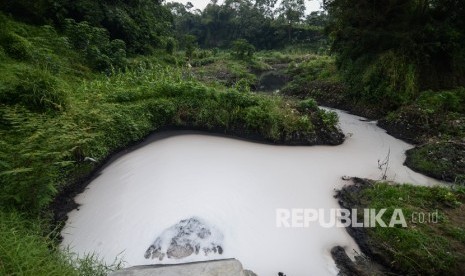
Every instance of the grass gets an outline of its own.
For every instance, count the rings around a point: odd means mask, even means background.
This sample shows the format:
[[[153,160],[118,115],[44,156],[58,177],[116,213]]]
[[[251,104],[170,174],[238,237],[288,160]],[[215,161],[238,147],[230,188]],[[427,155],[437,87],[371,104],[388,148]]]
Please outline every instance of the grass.
[[[426,144],[407,151],[407,157],[406,164],[415,170],[423,173],[432,177],[446,181],[464,185],[465,183],[465,144],[448,141],[449,142],[435,142]]]
[[[394,82],[397,77],[398,84],[393,83],[390,89],[393,95],[385,95],[389,102],[397,97],[403,98],[390,103],[401,107],[387,113],[385,108],[389,105],[379,99],[371,102],[363,100],[359,95],[351,94],[344,82],[336,67],[336,62],[332,57],[322,56],[309,56],[306,60],[290,64],[288,74],[293,78],[282,90],[282,94],[302,99],[316,99],[319,104],[348,110],[354,113],[371,118],[380,118],[380,125],[388,130],[390,134],[413,143],[423,144],[407,152],[406,165],[419,172],[438,179],[458,183],[465,183],[465,150],[463,144],[465,140],[465,90],[462,86],[451,90],[437,91],[424,91],[415,96],[413,80],[410,80],[408,74],[403,77],[396,75],[409,68],[402,67],[398,72],[391,74]],[[395,95],[397,90],[392,87],[398,85],[410,87],[408,91],[404,91],[405,95]],[[396,68],[395,64],[391,64],[385,68]],[[371,72],[371,77],[375,76],[377,72]],[[368,88],[364,93],[373,92]]]
[[[84,160],[89,156],[101,163],[112,153],[139,141],[150,133],[168,127],[199,129],[217,132],[274,143],[299,144],[329,143],[321,133],[336,133],[337,116],[333,113],[319,110],[316,102],[306,97],[344,102],[346,95],[333,58],[302,53],[259,52],[250,60],[236,60],[229,53],[206,50],[195,52],[191,69],[180,54],[169,55],[157,50],[154,55],[128,59],[124,68],[96,72],[80,51],[75,50],[68,40],[49,26],[37,27],[20,23],[0,14],[0,75],[0,174],[0,275],[102,275],[118,267],[120,263],[105,265],[96,255],[78,256],[58,249],[47,208],[57,195],[72,183],[90,174],[98,165]],[[458,272],[462,267],[465,232],[462,220],[463,192],[459,190],[378,184],[360,195],[364,206],[378,207],[405,208],[407,215],[417,211],[441,210],[441,223],[434,225],[417,225],[407,228],[371,228],[370,235],[399,268],[411,274]],[[445,92],[440,95],[427,95],[417,102],[422,107],[420,119],[425,113],[432,122],[440,122],[440,115],[446,114],[448,119],[439,125],[444,137],[454,137],[463,132],[462,113],[463,101],[462,92]],[[250,92],[251,87],[256,81],[256,74],[280,65],[288,67],[287,74],[295,76],[284,92],[306,99],[301,101],[277,96],[258,95]],[[437,161],[446,163],[437,172],[442,174],[463,159],[447,159],[455,150],[445,146],[438,148],[423,148],[414,158],[423,171],[436,171]],[[439,158],[431,164],[429,154],[437,149]]]
[[[0,206],[0,275],[101,275],[116,267],[103,265],[97,255],[79,256],[58,249],[48,218],[50,214],[47,208],[57,195],[71,184],[89,175],[98,165],[84,160],[89,156],[101,163],[112,153],[139,141],[150,133],[168,127],[199,129],[217,132],[274,143],[305,144],[328,143],[320,132],[338,134],[334,114],[316,109],[302,109],[297,102],[283,98],[250,93],[247,87],[255,78],[248,69],[266,66],[258,60],[248,62],[226,59],[224,64],[207,53],[199,54],[203,70],[212,64],[226,68],[236,80],[231,84],[202,82],[195,76],[197,68],[188,68],[180,56],[157,52],[154,56],[136,57],[127,60],[126,67],[97,73],[92,64],[87,64],[86,54],[73,48],[67,37],[62,36],[49,26],[39,27],[27,25],[0,14],[0,72],[2,80],[0,84]]]
[[[420,144],[421,145],[407,152],[407,157],[406,164],[413,169],[417,171],[438,179],[462,184],[465,183],[465,147],[463,143],[465,136],[465,89],[460,87],[450,90],[433,92],[431,91],[425,91],[412,103],[392,112],[381,121],[382,125],[387,127],[391,132],[397,132],[399,136],[412,142]]]
[[[74,268],[68,263],[64,254],[63,255],[56,249],[54,244],[49,237],[44,237],[40,224],[37,220],[31,219],[27,219],[15,212],[4,213],[0,211],[0,275],[76,275]]]
[[[60,276],[65,275],[88,276],[96,276],[105,275],[109,272],[117,269],[121,266],[121,262],[116,262],[110,265],[105,265],[96,256],[91,254],[79,258],[73,254],[61,251],[57,247],[54,237],[57,233],[49,233],[47,224],[42,217],[31,217],[14,211],[10,212],[0,211],[0,275],[21,275],[28,276],[43,275]]]
[[[1,158],[0,200],[3,206],[11,206],[26,211],[37,211],[47,206],[59,192],[71,182],[89,173],[95,166],[84,162],[85,156],[103,161],[109,154],[136,142],[157,129],[169,127],[181,127],[207,130],[276,143],[294,143],[307,144],[324,143],[316,130],[336,131],[336,120],[326,120],[331,116],[316,110],[299,111],[296,103],[282,98],[248,93],[247,85],[256,77],[247,70],[248,62],[223,57],[228,53],[215,54],[219,59],[212,69],[219,72],[218,67],[227,68],[236,82],[231,84],[203,84],[195,75],[199,71],[179,64],[180,57],[159,53],[155,56],[137,57],[130,60],[124,70],[114,70],[104,74],[93,72],[72,46],[66,43],[66,37],[61,37],[50,27],[35,27],[16,22],[4,16],[0,16],[6,27],[2,32],[5,37],[18,36],[28,57],[18,57],[18,52],[8,50],[0,67],[3,81],[0,87],[0,106]],[[209,51],[196,54],[197,60],[214,57]],[[198,70],[211,70],[207,65]],[[57,61],[48,66],[47,60]],[[77,72],[76,68],[86,68]]]
[[[270,142],[283,143],[291,142],[296,134],[304,138],[300,143],[307,144],[316,143],[318,139],[313,122],[323,120],[325,113],[313,111],[300,112],[294,103],[278,98],[239,92],[233,89],[215,90],[185,76],[185,71],[151,64],[151,68],[128,69],[125,73],[116,73],[110,77],[98,76],[93,80],[74,86],[74,93],[70,94],[66,108],[62,105],[56,111],[54,106],[49,106],[46,112],[35,109],[36,102],[3,104],[1,126],[3,150],[2,190],[0,197],[7,206],[13,205],[23,209],[39,209],[47,205],[53,197],[67,182],[68,176],[81,168],[85,157],[92,157],[101,161],[112,152],[129,144],[140,140],[149,133],[160,128],[170,126],[222,131],[240,136],[262,138]],[[333,129],[336,122],[325,121],[323,128]]]
[[[384,123],[394,126],[405,126],[402,128],[407,128],[413,130],[409,138],[415,142],[420,143],[426,142],[431,138],[436,138],[433,140],[459,140],[465,138],[465,108],[465,88],[460,87],[450,90],[433,92],[429,91],[423,92],[415,101],[392,112],[383,119]]]
[[[389,221],[395,208],[400,208],[406,219],[407,227],[385,227],[365,228],[368,235],[368,243],[376,252],[380,252],[391,266],[406,275],[460,275],[464,268],[465,254],[465,225],[463,218],[465,195],[464,187],[459,187],[454,189],[442,187],[421,187],[409,185],[395,185],[380,182],[365,187],[356,194],[352,195],[359,204],[354,208],[373,208],[378,210],[386,208],[387,210],[383,217],[383,221]],[[418,220],[418,213],[429,214],[437,212],[437,220],[427,218],[422,224]]]
[[[291,62],[287,70],[287,75],[291,76],[291,81],[286,84],[280,92],[284,95],[300,99],[306,99],[311,98],[316,100],[321,105],[350,110],[350,107],[354,108],[355,104],[351,102],[348,96],[347,89],[337,69],[334,57],[322,55],[323,56],[313,55],[305,55],[303,60]]]
[[[218,83],[221,85],[231,87],[237,87],[237,83],[244,82],[251,88],[255,86],[261,73],[271,71],[278,72],[283,75],[292,75],[294,78],[294,83],[305,86],[304,80],[309,82],[324,79],[330,81],[339,81],[334,61],[330,56],[320,56],[302,51],[262,51],[254,53],[253,57],[245,59],[237,59],[231,52],[223,51],[215,52],[203,50],[192,59],[191,63],[193,67],[193,76],[197,79],[205,83],[212,84]]]

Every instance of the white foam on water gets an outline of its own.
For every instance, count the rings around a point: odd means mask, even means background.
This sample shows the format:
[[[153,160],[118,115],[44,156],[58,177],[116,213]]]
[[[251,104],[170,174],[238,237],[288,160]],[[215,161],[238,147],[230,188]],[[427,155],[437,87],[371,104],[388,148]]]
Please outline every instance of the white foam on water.
[[[422,185],[435,185],[437,181],[412,171],[403,165],[406,150],[412,146],[387,134],[373,122],[361,121],[359,117],[338,111],[341,128],[349,136],[341,146],[274,146],[221,137],[195,134],[176,135],[153,142],[120,157],[104,169],[101,173],[76,200],[81,205],[80,209],[69,213],[69,219],[62,233],[64,239],[62,245],[80,254],[94,251],[110,263],[118,255],[124,258],[127,266],[160,263],[155,260],[143,258],[145,251],[163,231],[184,219],[198,216],[223,233],[224,254],[194,255],[182,260],[164,259],[161,263],[173,263],[221,258],[236,258],[247,268],[261,275],[276,275],[281,271],[289,275],[335,275],[338,271],[330,254],[331,247],[338,245],[344,246],[349,254],[359,249],[344,228],[324,228],[315,223],[305,228],[276,228],[276,208],[339,208],[333,192],[347,183],[340,178],[345,175],[376,179],[380,179],[383,173],[378,167],[378,160],[384,160],[390,151],[387,178],[401,183],[405,182]]]

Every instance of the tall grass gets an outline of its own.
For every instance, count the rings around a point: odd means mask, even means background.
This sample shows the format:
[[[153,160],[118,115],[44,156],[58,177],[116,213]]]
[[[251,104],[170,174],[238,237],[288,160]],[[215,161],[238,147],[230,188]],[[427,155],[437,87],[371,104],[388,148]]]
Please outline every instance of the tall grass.
[[[42,276],[70,276],[74,275],[81,276],[96,276],[105,275],[109,272],[119,268],[122,262],[117,261],[113,264],[107,265],[102,262],[96,255],[90,254],[79,258],[75,255],[60,251],[55,242],[52,234],[48,234],[47,227],[41,218],[32,218],[17,212],[6,212],[0,211],[0,275]]]
[[[112,153],[140,140],[150,133],[164,127],[178,127],[208,130],[278,143],[292,143],[309,144],[325,142],[318,135],[315,125],[326,133],[336,130],[335,122],[325,121],[325,114],[316,110],[299,109],[296,103],[280,98],[248,93],[246,88],[240,91],[222,86],[206,86],[193,78],[191,70],[177,65],[177,58],[144,57],[136,58],[128,62],[126,67],[100,74],[90,70],[82,53],[73,50],[66,38],[61,36],[50,26],[34,27],[16,22],[0,14],[1,28],[0,33],[0,74],[2,79],[0,86],[0,275],[100,275],[116,267],[103,265],[100,259],[94,255],[78,256],[59,251],[54,240],[50,235],[43,215],[54,198],[70,184],[88,175],[98,164],[86,162],[86,157],[93,157],[99,164]]]
[[[386,183],[378,183],[362,190],[357,199],[366,206],[356,206],[372,208],[379,210],[385,208],[387,209],[383,216],[384,221],[389,222],[395,209],[401,209],[407,223],[407,227],[384,227],[366,228],[371,239],[369,242],[379,250],[391,261],[390,265],[408,275],[459,275],[463,270],[463,262],[465,258],[463,251],[465,234],[462,221],[458,215],[464,200],[464,187],[458,187],[455,191],[445,187],[420,187],[409,185],[393,185]],[[425,221],[418,222],[418,214],[425,214]],[[434,221],[427,214],[437,213]]]

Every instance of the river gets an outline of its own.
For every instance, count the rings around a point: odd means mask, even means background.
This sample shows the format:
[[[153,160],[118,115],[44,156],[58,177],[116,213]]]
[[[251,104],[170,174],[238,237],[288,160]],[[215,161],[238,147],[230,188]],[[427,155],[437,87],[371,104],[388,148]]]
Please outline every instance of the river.
[[[69,218],[62,232],[64,239],[62,245],[77,253],[95,252],[110,263],[117,256],[123,258],[127,266],[158,263],[174,263],[221,258],[236,258],[247,268],[260,275],[276,275],[281,271],[289,276],[304,275],[337,275],[337,269],[330,255],[331,248],[336,245],[344,246],[350,256],[359,251],[356,244],[343,228],[334,227],[326,228],[315,222],[306,227],[298,228],[276,227],[276,210],[298,208],[324,209],[339,208],[337,201],[333,197],[335,190],[348,183],[341,176],[355,176],[379,180],[385,172],[377,167],[389,155],[386,179],[421,185],[436,185],[437,181],[412,171],[403,165],[406,150],[412,146],[387,134],[373,122],[336,110],[340,119],[340,127],[348,137],[341,146],[276,146],[205,134],[180,131],[167,134],[156,134],[150,138],[150,142],[111,161],[89,185],[86,190],[74,199],[82,206],[69,213]],[[222,254],[194,254],[184,259],[147,259],[143,257],[147,249],[164,230],[183,220],[192,217],[201,218],[212,230],[221,234],[218,242],[222,247]]]

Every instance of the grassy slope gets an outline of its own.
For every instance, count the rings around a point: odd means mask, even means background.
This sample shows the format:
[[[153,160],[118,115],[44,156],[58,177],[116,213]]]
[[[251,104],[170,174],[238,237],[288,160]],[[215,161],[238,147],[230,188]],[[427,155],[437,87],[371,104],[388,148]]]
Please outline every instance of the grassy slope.
[[[421,145],[407,152],[406,165],[419,172],[442,180],[446,180],[462,186],[465,182],[465,93],[463,88],[436,92],[426,91],[410,103],[388,114],[375,104],[369,104],[355,98],[345,86],[338,74],[333,59],[317,56],[288,70],[294,79],[281,91],[285,94],[301,99],[314,98],[321,104],[345,109],[369,117],[382,118],[379,124],[395,136]],[[445,188],[431,188],[402,185],[391,186],[384,183],[347,193],[354,201],[351,207],[366,208],[391,208],[402,208],[408,218],[414,212],[432,212],[437,209],[441,215],[439,224],[410,224],[407,229],[377,227],[366,231],[366,235],[359,242],[368,243],[375,259],[380,256],[388,266],[405,274],[420,275],[442,275],[446,274],[461,275],[465,269],[463,265],[465,245],[464,202],[464,192],[462,187],[457,190]],[[362,264],[366,271],[370,265]]]
[[[290,63],[289,73],[297,76],[288,87],[295,89],[305,88],[305,96],[326,97],[330,100],[339,100],[334,96],[345,90],[335,73],[333,61],[329,57],[307,56],[295,60],[289,56],[272,53],[263,53],[250,63],[207,54],[193,62],[194,69],[174,65],[181,59],[160,53],[158,57],[141,57],[131,60],[128,71],[107,76],[92,72],[82,61],[81,56],[70,47],[66,40],[58,35],[49,27],[34,27],[3,19],[4,30],[16,34],[13,44],[0,35],[0,71],[2,78],[0,85],[0,121],[1,145],[0,200],[2,208],[0,212],[0,274],[12,274],[21,271],[25,275],[100,275],[107,270],[92,255],[80,260],[57,251],[47,223],[37,213],[53,199],[56,194],[70,183],[90,173],[96,165],[83,159],[87,156],[102,161],[111,153],[141,139],[149,133],[164,126],[189,127],[222,131],[247,137],[260,137],[272,142],[291,142],[303,136],[309,144],[319,137],[321,129],[333,132],[335,120],[332,115],[317,111],[314,101],[296,102],[278,98],[249,94],[243,88],[255,80],[250,71],[266,70],[271,63]],[[438,190],[408,186],[388,186],[380,184],[363,192],[360,196],[363,206],[379,207],[392,206],[404,208],[408,211],[428,211],[437,208],[444,214],[442,223],[435,225],[421,225],[404,229],[371,229],[370,238],[389,259],[394,261],[397,269],[413,273],[439,273],[460,271],[463,257],[459,252],[463,251],[464,229],[462,217],[463,196],[460,191]],[[226,80],[216,77],[210,81],[202,78],[219,69],[229,72]],[[440,115],[443,109],[452,106],[446,103],[437,108],[437,112],[427,111],[431,119]],[[416,159],[426,162],[429,149]],[[244,93],[224,87],[225,85],[235,87]],[[461,123],[454,122],[460,131]],[[7,50],[8,45],[16,46]],[[22,210],[19,214],[14,208]]]
[[[392,183],[373,182],[369,183],[360,183],[356,186],[344,187],[339,197],[345,208],[356,208],[360,210],[364,208],[373,208],[377,210],[388,208],[383,217],[384,222],[389,222],[394,209],[401,208],[407,223],[407,228],[398,227],[386,228],[378,226],[374,228],[360,228],[364,233],[364,246],[360,248],[367,254],[391,269],[406,275],[461,275],[465,268],[465,225],[463,217],[465,198],[465,191],[463,187],[455,189],[436,187],[432,188],[407,185],[392,185]],[[430,221],[427,214],[423,223],[419,223],[419,213],[429,214],[437,212],[437,222],[433,216]],[[360,211],[357,215],[362,215]]]
[[[337,121],[332,114],[320,111],[314,106],[302,106],[295,102],[276,97],[243,93],[216,84],[210,88],[192,77],[190,69],[176,65],[176,58],[163,54],[157,57],[141,57],[133,59],[125,72],[114,72],[109,76],[93,72],[85,63],[80,53],[74,51],[65,37],[61,37],[52,27],[35,27],[19,23],[0,15],[0,73],[2,80],[0,84],[0,206],[0,274],[13,274],[19,272],[25,275],[98,275],[106,270],[91,256],[79,261],[56,250],[52,237],[48,234],[50,225],[43,219],[49,215],[43,211],[59,192],[66,188],[69,184],[87,175],[96,167],[95,163],[84,161],[87,156],[102,162],[112,153],[142,139],[151,132],[169,126],[219,131],[243,137],[259,139],[275,143],[307,144],[326,143],[329,136],[335,136],[336,143],[342,139],[335,126]]]
[[[168,58],[141,57],[133,59],[124,73],[115,72],[109,76],[93,73],[80,61],[80,55],[73,51],[64,38],[57,35],[51,27],[33,27],[6,20],[7,26],[4,36],[17,36],[19,50],[4,49],[12,47],[10,42],[1,44],[3,51],[2,62],[0,66],[3,82],[0,88],[2,145],[2,191],[0,198],[7,205],[14,205],[23,209],[37,209],[47,205],[57,190],[67,183],[69,175],[87,173],[92,167],[84,162],[85,156],[101,160],[116,150],[141,139],[149,133],[162,127],[171,126],[223,131],[235,135],[278,143],[316,144],[326,142],[320,134],[321,130],[336,133],[334,122],[328,123],[327,114],[316,109],[299,109],[295,102],[276,97],[243,93],[222,86],[208,87],[194,79],[190,69],[176,66],[165,61],[176,61],[176,57]]]
[[[342,79],[337,72],[334,60],[329,57],[316,56],[309,60],[289,69],[293,79],[282,91],[285,95],[289,95],[302,99],[313,98],[323,105],[344,109],[366,117],[379,119],[379,125],[384,128],[392,135],[409,142],[422,145],[407,152],[407,157],[406,165],[417,171],[438,179],[465,184],[465,88],[461,87],[443,91],[423,91],[412,100],[403,104],[398,108],[389,112],[384,108],[382,100],[372,102],[366,101],[348,90]]]
[[[451,90],[435,92],[425,92],[411,104],[404,106],[388,115],[385,119],[381,120],[380,124],[394,134],[400,130],[399,136],[405,139],[421,145],[407,152],[407,157],[406,164],[413,169],[435,178],[465,185],[465,89],[464,87]]]

